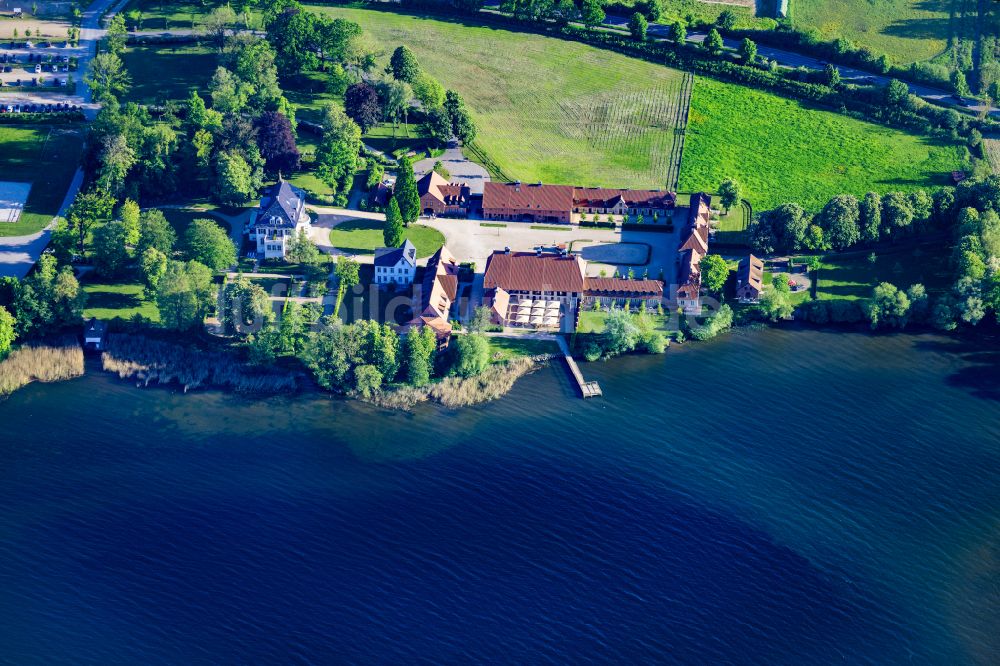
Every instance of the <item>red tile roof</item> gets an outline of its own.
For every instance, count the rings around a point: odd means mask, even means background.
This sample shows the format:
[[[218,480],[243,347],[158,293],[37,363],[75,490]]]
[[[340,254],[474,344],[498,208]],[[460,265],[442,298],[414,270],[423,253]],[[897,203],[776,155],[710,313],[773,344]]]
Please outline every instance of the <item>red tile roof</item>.
[[[675,205],[675,193],[658,190],[640,190],[597,188],[574,188],[574,206],[611,208],[619,198],[630,207],[671,208]]]
[[[737,274],[738,282],[740,286],[749,285],[758,291],[762,291],[763,265],[763,261],[751,254],[739,262]]]
[[[601,278],[589,278],[585,280],[586,292],[590,295],[640,295],[647,294],[652,295],[663,293],[663,283],[657,280],[641,279]]]
[[[419,197],[429,195],[444,204],[450,206],[463,206],[470,196],[470,188],[462,183],[452,184],[436,172],[431,171],[420,179],[417,184]]]
[[[483,208],[487,210],[494,210],[498,209],[515,210],[559,211],[570,212],[573,206],[574,186],[512,183],[504,183],[488,181],[484,183]]]
[[[563,256],[555,254],[544,254],[495,251],[487,260],[484,279],[484,289],[502,288],[507,291],[550,291],[583,292],[585,286],[584,263],[579,256]]]

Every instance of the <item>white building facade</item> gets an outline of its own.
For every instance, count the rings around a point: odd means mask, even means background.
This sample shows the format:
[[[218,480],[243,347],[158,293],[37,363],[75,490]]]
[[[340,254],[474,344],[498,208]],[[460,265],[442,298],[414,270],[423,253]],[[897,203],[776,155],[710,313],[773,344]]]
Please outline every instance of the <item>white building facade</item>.
[[[399,248],[377,248],[374,263],[374,280],[377,285],[384,286],[392,285],[397,286],[410,286],[414,283],[416,268],[416,248],[408,238]]]
[[[258,209],[252,213],[248,228],[249,240],[256,245],[255,256],[261,259],[286,259],[292,240],[301,232],[308,233],[311,225],[309,217],[305,210],[305,195],[304,191],[289,184],[283,180],[265,190]]]

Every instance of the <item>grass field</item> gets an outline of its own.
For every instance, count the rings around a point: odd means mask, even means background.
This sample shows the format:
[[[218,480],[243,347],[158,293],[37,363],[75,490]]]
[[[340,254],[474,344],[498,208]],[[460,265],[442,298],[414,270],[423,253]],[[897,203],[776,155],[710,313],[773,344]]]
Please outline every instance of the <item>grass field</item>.
[[[186,99],[194,89],[203,97],[208,98],[207,86],[217,66],[217,56],[213,49],[192,44],[129,47],[123,58],[132,79],[132,86],[126,100],[149,104],[158,103],[171,99]]]
[[[503,362],[519,358],[561,353],[556,341],[523,338],[501,337],[491,337],[489,339],[492,362]]]
[[[888,282],[904,289],[915,283],[921,283],[931,292],[940,291],[948,287],[953,277],[947,270],[946,262],[935,260],[935,256],[940,256],[940,246],[918,246],[906,251],[876,254],[876,262],[871,263],[868,255],[861,253],[849,253],[845,255],[829,255],[825,257],[818,273],[816,295],[820,300],[839,299],[853,300],[870,298],[874,286],[882,282]]]
[[[62,125],[55,126],[34,125],[30,126],[0,126],[0,180],[14,180],[33,184],[24,210],[17,223],[0,225],[0,236],[14,236],[34,233],[45,227],[58,212],[77,168],[82,150],[83,130],[77,127]]]
[[[373,254],[376,249],[384,246],[381,220],[359,219],[340,223],[330,231],[330,243],[337,249],[354,254]],[[444,243],[444,236],[437,230],[423,225],[415,224],[406,228],[404,237],[409,239],[416,247],[418,257],[428,257],[439,249]]]
[[[201,16],[212,9],[227,3],[222,0],[131,0],[126,6],[124,12],[137,9],[142,13],[142,30],[148,31],[174,29],[188,29],[197,28]]]
[[[336,7],[313,7],[314,11],[355,20],[381,44],[386,55],[402,43],[413,50],[422,66],[447,88],[457,89],[472,110],[480,131],[477,142],[507,175],[525,181],[597,186],[665,187],[678,112],[678,97],[683,76],[678,71],[581,44],[487,27],[360,9]]]
[[[977,0],[863,0],[792,0],[792,16],[795,26],[800,29],[815,28],[826,39],[845,37],[855,43],[886,54],[899,64],[931,59],[946,48],[950,35],[970,36],[973,32]]]
[[[1000,173],[1000,138],[994,137],[984,137],[984,144],[986,151],[986,155],[994,174]]]
[[[960,166],[962,151],[958,146],[860,121],[836,113],[806,108],[800,103],[760,91],[699,77],[694,88],[680,180],[681,191],[715,190],[725,177],[737,178],[755,210],[763,210],[785,202],[796,202],[813,211],[823,206],[832,196],[843,193],[862,195],[870,189],[881,193],[947,185],[950,172]]]
[[[159,321],[159,312],[154,302],[146,299],[143,287],[140,283],[108,283],[83,281],[82,287],[87,295],[87,303],[84,312],[84,318],[95,317],[99,319],[108,320],[117,317],[124,319],[130,319],[136,314],[140,314],[144,317],[155,321]]]

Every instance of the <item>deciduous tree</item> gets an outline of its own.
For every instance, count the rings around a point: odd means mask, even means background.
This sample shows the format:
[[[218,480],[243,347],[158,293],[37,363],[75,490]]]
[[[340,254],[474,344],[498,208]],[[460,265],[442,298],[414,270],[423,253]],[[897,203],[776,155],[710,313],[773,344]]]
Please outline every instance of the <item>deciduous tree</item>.
[[[737,205],[741,197],[740,185],[734,179],[730,178],[723,181],[719,188],[719,192],[720,202],[728,215],[730,209]]]
[[[261,154],[265,161],[266,169],[273,174],[288,174],[299,168],[301,156],[296,144],[294,131],[288,118],[276,111],[265,111],[256,122],[258,131],[257,138]]]
[[[390,59],[389,67],[393,77],[397,80],[412,84],[422,72],[415,56],[409,48],[403,44],[395,49]]]
[[[347,116],[354,120],[364,133],[376,126],[381,119],[383,114],[377,91],[369,84],[365,82],[360,82],[349,86],[345,94],[345,101],[344,105]]]
[[[452,366],[452,372],[458,376],[467,378],[479,375],[488,367],[490,358],[490,348],[489,341],[484,335],[476,333],[471,333],[458,336],[454,340],[455,352],[454,362]]]
[[[861,236],[859,223],[860,219],[860,209],[858,200],[853,195],[839,195],[832,198],[826,205],[819,216],[820,224],[824,231],[824,235],[834,250],[844,250],[854,245],[860,240]]]
[[[137,251],[143,255],[149,248],[154,248],[166,256],[171,257],[177,238],[176,233],[160,209],[148,209],[140,215],[140,231]]]
[[[196,261],[183,262],[171,261],[159,281],[156,296],[156,301],[160,316],[161,325],[168,329],[186,331],[201,323],[214,302],[215,290],[212,283],[212,273],[210,269]]]
[[[714,254],[709,254],[701,261],[700,266],[702,279],[702,283],[709,292],[717,294],[721,292],[728,278],[730,272],[728,263],[721,256]]]
[[[646,39],[648,27],[648,22],[646,17],[640,12],[636,12],[631,15],[628,23],[628,27],[630,34],[634,40],[644,42]]]
[[[131,85],[131,78],[119,56],[114,53],[100,53],[93,58],[84,77],[84,82],[90,87],[94,98],[103,102],[117,103],[117,99],[126,93]]]
[[[724,47],[724,42],[718,30],[714,28],[709,31],[704,43],[706,51],[707,50],[711,53],[716,54],[720,53]]]
[[[127,230],[124,224],[119,221],[111,221],[98,228],[94,233],[93,247],[95,262],[95,268],[98,274],[106,278],[116,277],[123,269],[128,259],[128,252],[126,244]]]
[[[212,220],[208,219],[194,219],[185,232],[185,250],[188,258],[208,267],[214,271],[221,271],[236,263],[237,255],[236,247],[225,230]]]

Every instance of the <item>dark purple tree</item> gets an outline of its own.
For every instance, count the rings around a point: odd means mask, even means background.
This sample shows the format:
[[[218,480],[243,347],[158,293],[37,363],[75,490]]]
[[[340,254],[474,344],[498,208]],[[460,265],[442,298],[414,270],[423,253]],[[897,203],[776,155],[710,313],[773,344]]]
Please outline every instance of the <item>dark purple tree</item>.
[[[383,114],[378,93],[374,87],[365,82],[359,82],[348,87],[345,94],[345,113],[358,124],[364,134],[380,121]]]
[[[281,113],[274,111],[269,111],[262,114],[257,122],[258,133],[257,142],[267,170],[272,173],[280,173],[286,175],[299,167],[301,155],[296,146],[294,134],[289,119]]]

